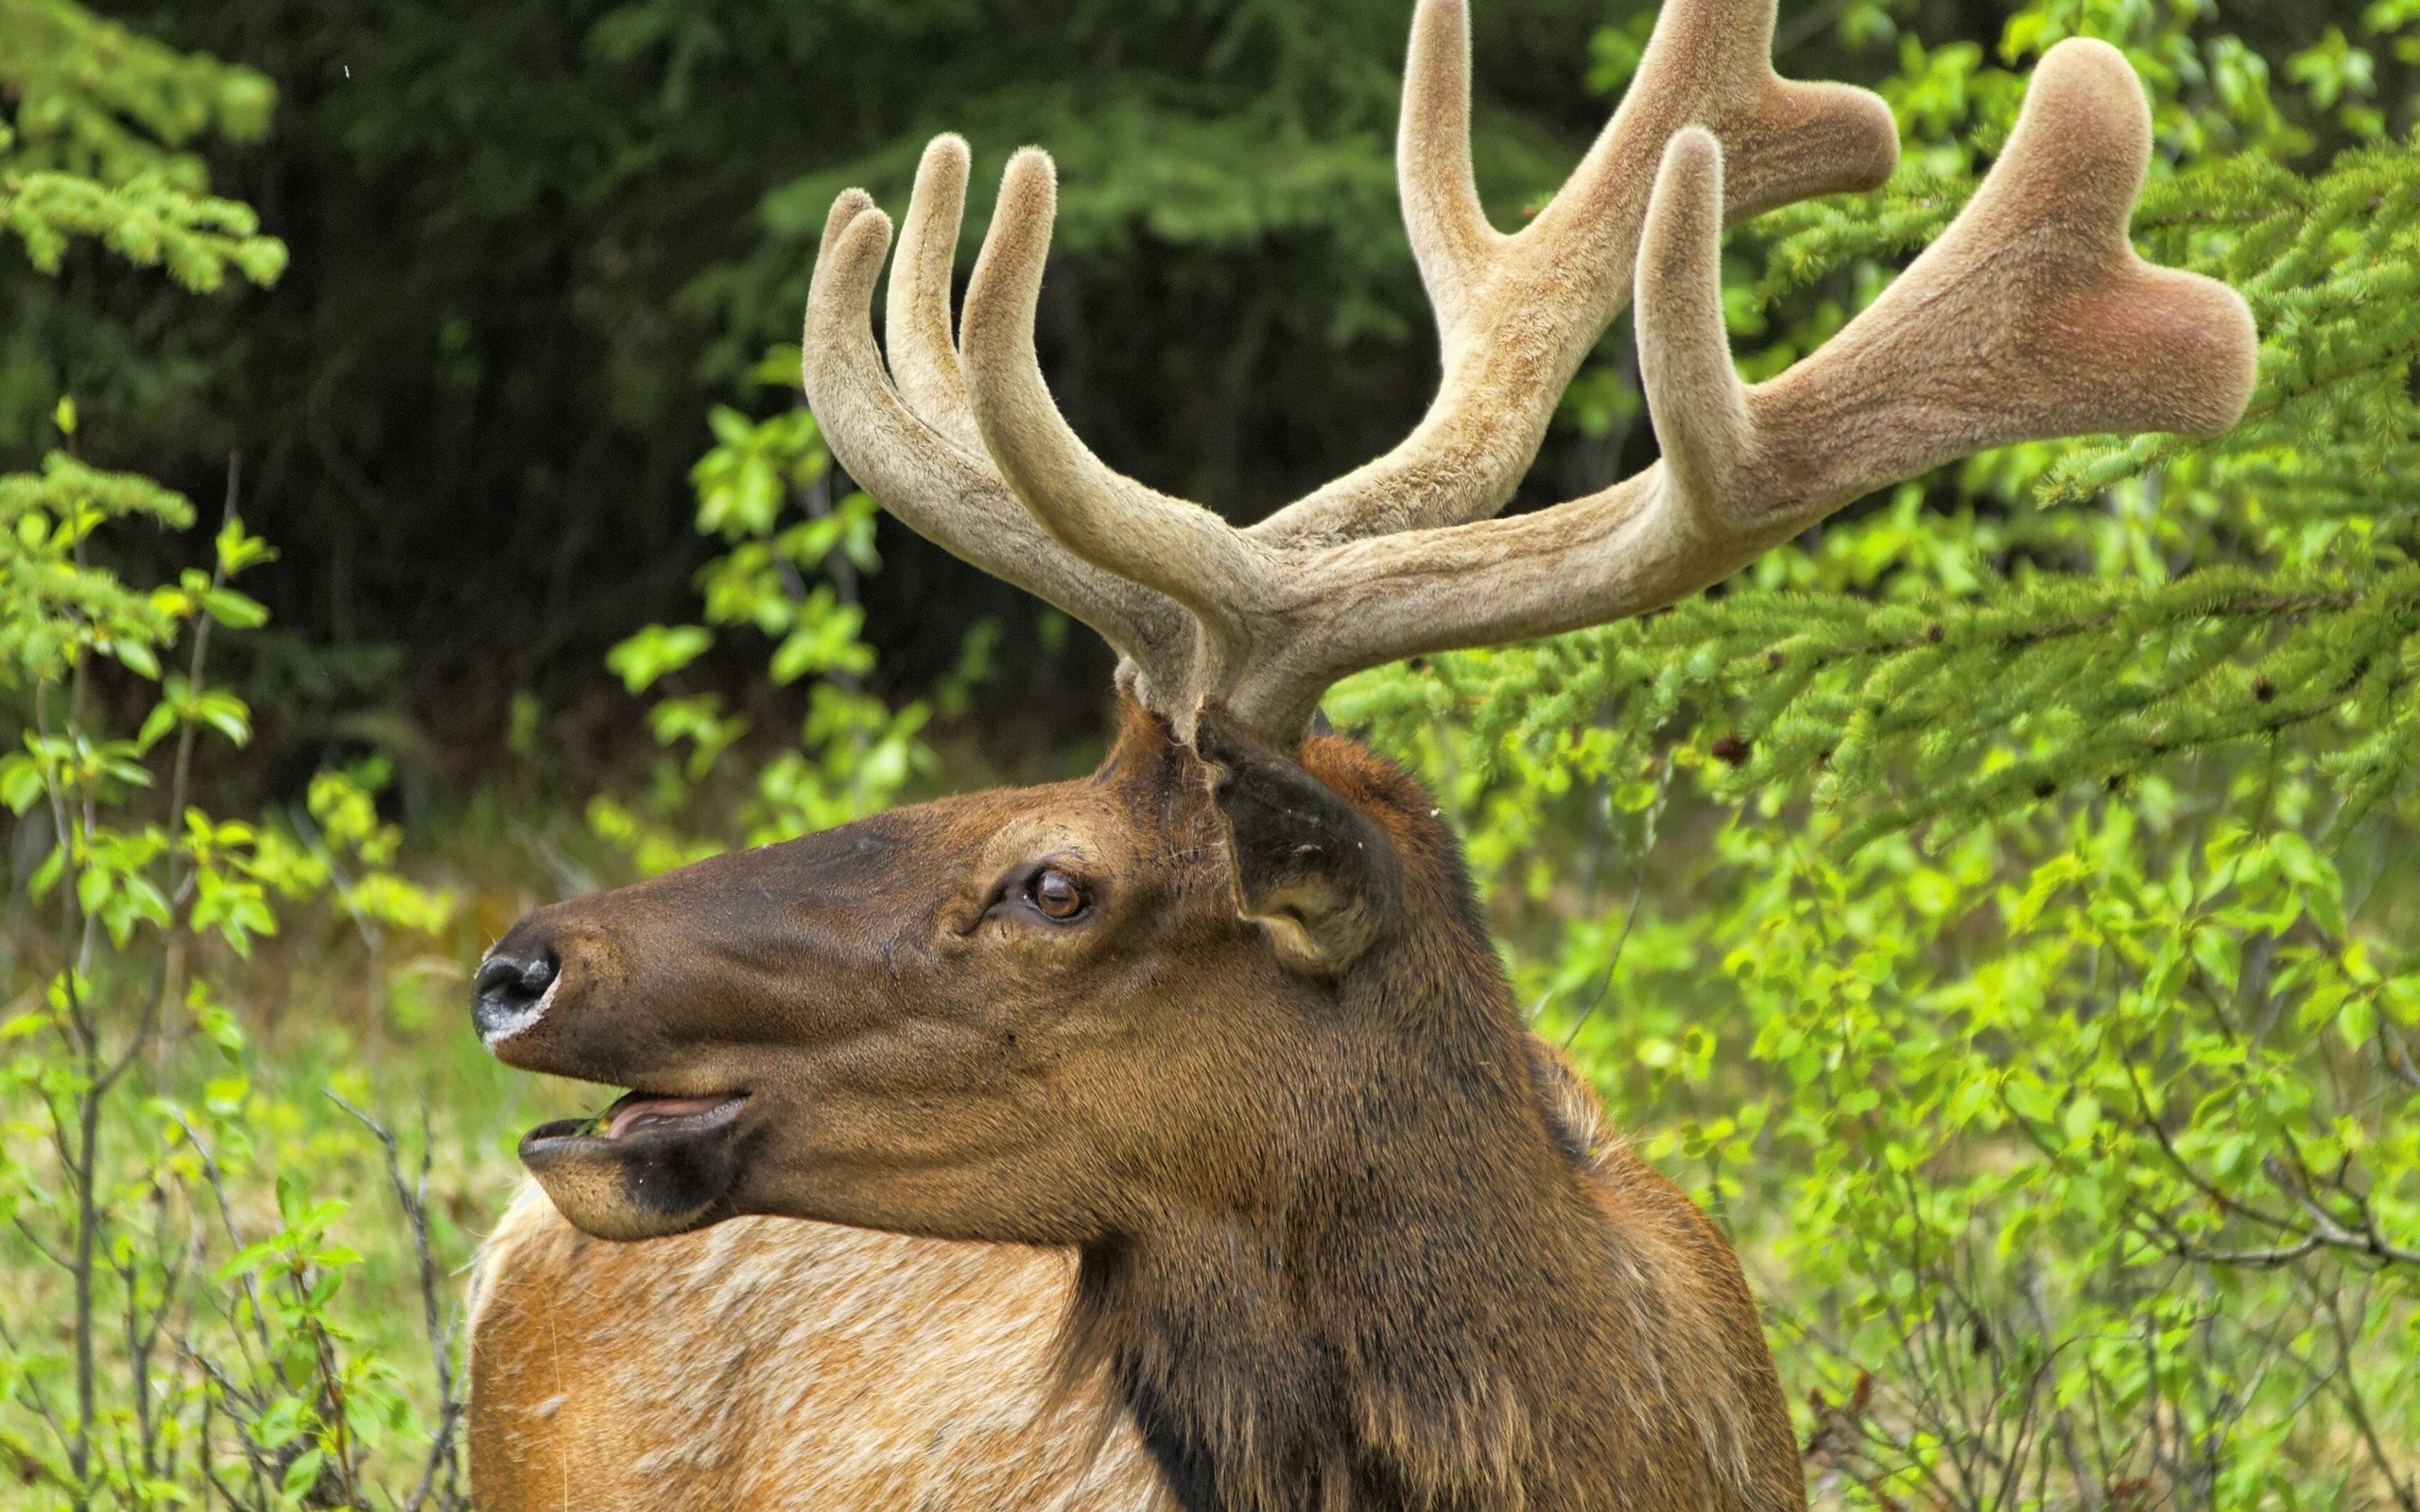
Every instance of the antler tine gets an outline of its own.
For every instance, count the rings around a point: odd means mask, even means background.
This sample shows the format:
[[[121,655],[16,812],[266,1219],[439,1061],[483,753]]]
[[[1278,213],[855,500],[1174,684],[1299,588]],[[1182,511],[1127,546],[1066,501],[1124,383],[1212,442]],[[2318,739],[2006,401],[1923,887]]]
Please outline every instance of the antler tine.
[[[928,143],[919,165],[889,286],[885,322],[890,370],[903,399],[918,417],[959,445],[980,456],[983,445],[972,413],[951,330],[951,283],[970,165],[970,150],[964,138],[946,132]]]
[[[1564,219],[1599,226],[1599,235],[1638,235],[1649,192],[1665,143],[1685,125],[1702,126],[1721,143],[1733,167],[1724,188],[1723,216],[1734,225],[1780,205],[1820,195],[1879,188],[1898,164],[1897,129],[1887,104],[1870,91],[1840,83],[1785,80],[1776,74],[1771,60],[1776,9],[1772,0],[1685,0],[1667,6],[1646,45],[1632,88],[1572,180],[1529,228],[1545,238],[1561,236]]]
[[[1396,146],[1399,195],[1409,243],[1444,340],[1450,341],[1460,326],[1471,282],[1481,277],[1509,238],[1490,225],[1478,194],[1470,143],[1470,53],[1468,14],[1462,0],[1423,0],[1415,11],[1405,69]]]
[[[2256,374],[2256,334],[2242,298],[2220,283],[2142,263],[2126,235],[2150,148],[2149,107],[2124,58],[2105,43],[2070,39],[2046,54],[2004,154],[1956,222],[1885,294],[1811,357],[1765,385],[1743,387],[1730,360],[1719,296],[1723,152],[1704,131],[1680,131],[1663,153],[1636,274],[1642,376],[1666,460],[1615,488],[1532,515],[1353,542],[1298,565],[1264,644],[1273,651],[1224,696],[1237,716],[1265,732],[1299,730],[1325,687],[1348,673],[1412,653],[1527,639],[1644,613],[1707,586],[1862,493],[1988,447],[2077,433],[2153,429],[2212,435],[2231,426],[2248,404]]]
[[[1507,236],[1489,226],[1478,199],[1469,159],[1469,20],[1463,0],[1422,0],[1412,26],[1398,140],[1398,174],[1407,229],[1439,320],[1443,375],[1427,415],[1398,448],[1253,526],[1249,534],[1270,545],[1326,545],[1360,536],[1454,524],[1493,514],[1509,499],[1538,448],[1564,386],[1628,298],[1639,230],[1659,152],[1671,132],[1692,123],[1713,129],[1741,164],[1727,211],[1734,221],[1809,195],[1879,186],[1896,165],[1896,126],[1881,99],[1847,85],[1784,82],[1771,67],[1773,0],[1672,0],[1661,13],[1629,93],[1572,177],[1528,228]]]
[[[2124,56],[2104,43],[2072,39],[2046,54],[2001,160],[1952,225],[1875,304],[1811,358],[1754,389],[1739,385],[1720,320],[1716,237],[1703,225],[1706,180],[1720,181],[1720,152],[1677,142],[1666,163],[1675,212],[1653,235],[1666,243],[1640,265],[1642,370],[1651,404],[1681,421],[1659,421],[1678,500],[1723,528],[1792,533],[1865,492],[1988,447],[2083,432],[2222,433],[2241,416],[2256,380],[2256,333],[2243,298],[2221,283],[2142,262],[2128,237],[2152,144],[2149,106]],[[1722,410],[1744,409],[1749,428],[1737,441],[1702,422],[1720,382]]]
[[[1080,558],[1118,576],[1158,591],[1193,611],[1201,628],[1202,664],[1197,674],[1209,682],[1247,645],[1273,561],[1270,554],[1200,506],[1162,494],[1107,467],[1084,445],[1059,411],[1041,374],[1033,338],[1034,318],[1055,212],[1055,170],[1046,153],[1028,147],[1012,156],[967,293],[961,319],[961,357],[976,419],[987,450],[1016,496],[1055,540]],[[1167,711],[1183,718],[1189,697]]]
[[[811,283],[803,343],[803,380],[810,404],[839,463],[911,529],[978,568],[1036,594],[1097,629],[1138,668],[1148,700],[1156,689],[1189,689],[1195,629],[1183,609],[1154,592],[1080,560],[1047,537],[981,454],[954,445],[944,429],[965,414],[961,388],[953,395],[933,345],[933,242],[954,242],[959,194],[950,191],[950,149],[945,143],[928,155],[910,211],[908,291],[892,293],[910,380],[931,421],[912,410],[885,369],[870,324],[872,296],[890,237],[890,222],[860,190],[847,190],[833,203]],[[940,348],[947,351],[946,264],[938,282]]]

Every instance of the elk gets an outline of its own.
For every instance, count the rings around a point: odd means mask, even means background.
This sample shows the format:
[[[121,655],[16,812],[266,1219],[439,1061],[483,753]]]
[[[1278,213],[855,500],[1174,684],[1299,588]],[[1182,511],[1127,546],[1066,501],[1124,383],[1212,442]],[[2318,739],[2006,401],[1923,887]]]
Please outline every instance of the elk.
[[[835,202],[813,275],[803,346],[805,394],[846,470],[913,530],[1091,625],[1119,651],[1120,735],[1088,780],[950,798],[534,911],[500,939],[475,977],[475,1022],[507,1064],[631,1091],[597,1118],[540,1126],[521,1145],[536,1183],[491,1246],[475,1328],[472,1451],[481,1505],[993,1505],[1213,1509],[1764,1509],[1805,1505],[1790,1420],[1742,1270],[1719,1228],[1603,1126],[1596,1102],[1512,1004],[1453,836],[1415,780],[1320,724],[1320,697],[1341,676],[1409,655],[1546,635],[1651,611],[1706,587],[1864,493],[1993,445],[2098,431],[2223,431],[2249,402],[2256,338],[2247,306],[2222,284],[2141,262],[2127,233],[2151,146],[2148,106],[2119,53],[2079,39],[2044,56],[2005,151],[1947,232],[1824,347],[1769,383],[1743,385],[1727,352],[1717,258],[1724,224],[1806,196],[1879,185],[1896,162],[1890,112],[1863,91],[1779,80],[1770,65],[1773,0],[1671,0],[1627,98],[1558,196],[1516,235],[1483,217],[1467,155],[1468,26],[1459,0],[1418,0],[1397,146],[1404,214],[1441,331],[1443,379],[1432,407],[1397,449],[1244,529],[1114,472],[1083,446],[1052,403],[1032,343],[1056,190],[1048,157],[1013,156],[953,333],[950,289],[969,151],[944,135],[922,161],[887,292],[887,360],[870,320],[892,223],[858,191]],[[1566,382],[1628,297],[1661,461],[1600,493],[1500,519]]]

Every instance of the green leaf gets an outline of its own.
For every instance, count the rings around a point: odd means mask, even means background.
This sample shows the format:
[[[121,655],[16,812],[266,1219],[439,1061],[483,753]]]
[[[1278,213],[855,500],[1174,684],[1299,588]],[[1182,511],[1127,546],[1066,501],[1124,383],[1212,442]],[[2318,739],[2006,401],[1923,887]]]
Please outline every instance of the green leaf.
[[[607,656],[607,667],[620,677],[631,694],[642,693],[663,678],[692,662],[713,645],[713,634],[701,627],[691,625],[669,627],[651,624],[614,646]]]
[[[317,1484],[326,1458],[324,1450],[315,1445],[296,1457],[282,1477],[281,1487],[288,1498],[301,1498]]]
[[[220,733],[238,747],[248,743],[251,733],[247,707],[238,699],[223,693],[210,692],[199,696],[194,707],[195,716]]]
[[[213,619],[232,628],[246,629],[257,627],[267,622],[269,613],[265,606],[233,589],[218,587],[206,590],[199,596],[203,607]]]
[[[2357,993],[2346,999],[2337,1014],[2337,1027],[2347,1045],[2358,1050],[2366,1047],[2376,1035],[2378,1025],[2375,1002],[2366,994]]]
[[[35,761],[20,753],[0,758],[0,798],[13,813],[23,816],[45,796],[46,789],[43,772]]]
[[[147,750],[179,725],[181,716],[178,707],[170,701],[163,700],[153,706],[146,716],[136,740],[137,748]]]
[[[112,640],[109,645],[110,654],[123,665],[147,679],[157,679],[161,672],[159,661],[149,645],[139,640]]]
[[[233,577],[253,566],[276,559],[277,552],[264,541],[248,533],[240,518],[231,515],[223,524],[214,542],[216,559],[218,570],[224,576]]]

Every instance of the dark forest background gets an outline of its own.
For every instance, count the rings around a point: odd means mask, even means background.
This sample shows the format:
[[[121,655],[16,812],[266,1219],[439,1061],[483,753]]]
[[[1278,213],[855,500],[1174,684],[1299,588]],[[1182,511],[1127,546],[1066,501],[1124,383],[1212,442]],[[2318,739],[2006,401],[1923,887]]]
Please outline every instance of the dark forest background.
[[[1390,154],[1405,9],[1398,1],[978,0],[226,0],[203,6],[116,2],[95,8],[170,43],[264,71],[279,92],[271,130],[257,144],[207,143],[216,191],[251,203],[293,256],[277,284],[197,300],[86,245],[55,280],[0,253],[0,471],[31,465],[50,444],[55,397],[79,396],[85,455],[216,501],[232,453],[242,455],[245,515],[284,555],[254,580],[276,627],[238,650],[270,768],[306,775],[331,741],[418,754],[407,775],[474,781],[503,741],[514,694],[535,693],[550,741],[578,767],[612,759],[635,727],[601,655],[640,624],[687,617],[710,542],[695,531],[687,470],[709,444],[708,407],[794,402],[745,376],[769,345],[794,340],[816,234],[833,192],[856,182],[897,210],[921,144],[942,129],[967,133],[979,157],[963,264],[980,234],[992,178],[1014,146],[1048,145],[1067,186],[1041,330],[1046,366],[1075,424],[1116,467],[1246,520],[1387,447],[1414,421],[1433,384],[1434,338],[1395,210]],[[1036,636],[1037,605],[883,522],[884,579],[866,598],[880,695],[917,694],[952,665],[972,622],[1002,621],[1001,665],[977,703],[996,738],[1053,742],[1098,720],[1109,659],[1091,636]],[[1552,188],[1602,121],[1635,5],[1616,0],[1494,0],[1475,9],[1479,176],[1500,222]],[[1900,66],[1899,35],[1994,45],[2011,7],[1968,0],[1882,7],[1785,1],[1776,45],[1786,74],[1874,82]],[[1653,455],[1645,425],[1557,429],[1523,494],[1534,503],[1599,487]],[[2360,4],[2229,6],[2224,27],[2277,60],[2359,24]],[[2320,111],[2278,89],[2325,156],[2337,133]],[[737,659],[698,674],[776,702]]]

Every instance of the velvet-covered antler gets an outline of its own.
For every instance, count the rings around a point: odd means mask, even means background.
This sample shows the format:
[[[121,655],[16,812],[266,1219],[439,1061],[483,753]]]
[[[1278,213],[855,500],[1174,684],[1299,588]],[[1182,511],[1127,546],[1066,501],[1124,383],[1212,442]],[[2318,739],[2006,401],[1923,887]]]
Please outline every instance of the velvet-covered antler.
[[[2089,431],[2225,430],[2251,393],[2255,339],[2247,306],[2223,284],[2140,262],[2126,236],[2150,150],[2148,106],[2123,57],[2102,43],[2070,40],[2046,55],[2009,144],[1974,200],[1888,292],[1814,355],[1765,385],[1742,386],[1730,361],[1719,298],[1719,238],[1723,222],[1804,194],[1875,182],[1892,163],[1887,119],[1858,91],[1778,81],[1768,66],[1772,0],[1676,0],[1662,15],[1637,86],[1553,204],[1524,232],[1504,237],[1480,218],[1468,173],[1466,25],[1454,0],[1424,0],[1415,24],[1400,150],[1407,219],[1443,335],[1444,377],[1429,413],[1401,447],[1246,530],[1118,474],[1091,455],[1061,418],[1040,375],[1030,335],[1056,191],[1048,159],[1029,149],[1013,159],[970,288],[959,352],[948,345],[947,274],[964,179],[963,149],[947,138],[927,155],[891,300],[893,390],[861,317],[889,227],[860,198],[837,205],[809,314],[807,386],[843,462],[920,532],[1085,618],[1136,661],[1146,698],[1186,730],[1204,697],[1276,741],[1299,733],[1325,687],[1351,672],[1415,652],[1501,643],[1639,614],[1708,585],[1863,492],[1989,446]],[[1634,280],[1642,378],[1666,459],[1614,488],[1530,516],[1492,521],[1536,449],[1556,397]]]
[[[1770,67],[1773,0],[1676,0],[1666,8],[1622,105],[1556,198],[1521,232],[1498,233],[1481,214],[1470,168],[1468,19],[1460,0],[1422,0],[1414,19],[1396,156],[1407,227],[1440,323],[1443,376],[1428,414],[1398,448],[1251,527],[1250,540],[1288,550],[1327,546],[1386,531],[1445,525],[1494,514],[1511,495],[1536,451],[1564,386],[1627,298],[1648,196],[1664,141],[1691,122],[1711,129],[1733,155],[1732,219],[1815,194],[1878,185],[1896,163],[1890,112],[1874,95],[1840,85],[1786,83]],[[1016,443],[1028,415],[1098,493],[1142,490],[1085,453],[1052,406],[1031,352],[1031,318],[1055,202],[1049,160],[1030,150],[1012,159],[966,308],[963,368],[951,337],[949,285],[968,170],[965,144],[947,135],[929,146],[918,174],[888,298],[889,371],[866,321],[890,224],[859,191],[835,202],[811,290],[804,349],[806,392],[840,463],[909,526],[970,562],[1035,593],[1096,627],[1136,664],[1147,702],[1182,712],[1202,692],[1193,616],[1113,563],[1062,550],[1017,501],[1042,489],[1053,459]]]
[[[1258,556],[1228,580],[1223,633],[1236,637],[1221,693],[1239,717],[1264,730],[1298,730],[1328,685],[1350,673],[1411,654],[1532,638],[1645,613],[1710,585],[1861,495],[1986,448],[2071,434],[2152,431],[2219,434],[2240,418],[2254,387],[2257,336],[2245,301],[2220,282],[2143,263],[2127,238],[2152,141],[2148,102],[2122,54],[2104,43],[2077,38],[2046,54],[2004,152],[1961,215],[1883,295],[1812,355],[1763,385],[1743,386],[1730,359],[1720,295],[1719,243],[1724,153],[1704,131],[1684,130],[1665,149],[1636,275],[1640,374],[1664,459],[1604,491],[1529,515],[1358,542],[1309,557]]]

